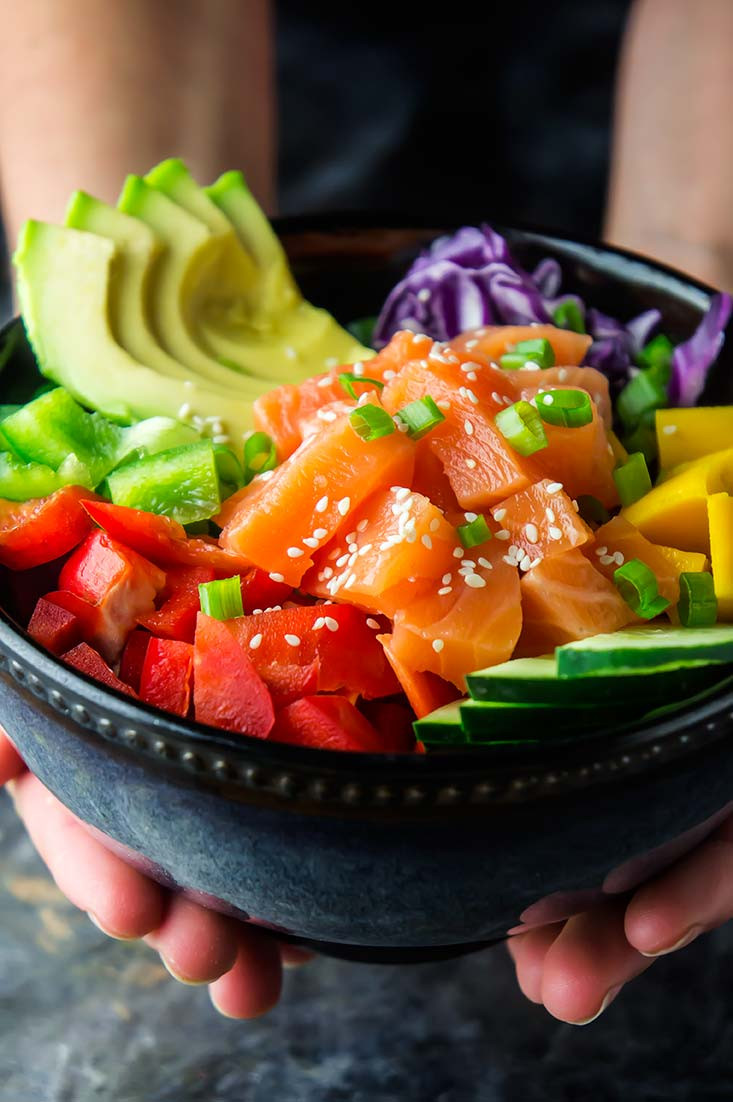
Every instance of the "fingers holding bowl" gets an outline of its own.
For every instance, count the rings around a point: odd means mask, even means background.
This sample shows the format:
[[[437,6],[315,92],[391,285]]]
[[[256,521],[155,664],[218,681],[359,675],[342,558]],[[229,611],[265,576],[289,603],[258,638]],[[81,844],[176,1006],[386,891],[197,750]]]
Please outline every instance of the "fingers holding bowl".
[[[211,1000],[216,1010],[225,1017],[240,1019],[251,1019],[261,1016],[274,1007],[279,999],[282,986],[282,965],[279,945],[272,937],[242,925],[239,929],[237,960],[232,969],[210,986],[209,991]]]
[[[20,756],[2,727],[0,727],[0,787],[17,778],[24,770],[25,766]]]

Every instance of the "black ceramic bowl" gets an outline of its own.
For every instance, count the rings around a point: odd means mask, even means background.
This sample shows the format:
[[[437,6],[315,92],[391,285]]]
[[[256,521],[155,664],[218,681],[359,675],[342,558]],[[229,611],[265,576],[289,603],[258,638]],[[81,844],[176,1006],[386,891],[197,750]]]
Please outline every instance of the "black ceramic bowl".
[[[170,717],[104,688],[65,666],[35,645],[6,612],[0,612],[0,715],[30,767],[69,808],[159,881],[291,939],[352,959],[407,961],[455,955],[503,937],[513,929],[565,917],[607,894],[627,892],[696,843],[727,813],[733,787],[733,694],[728,691],[652,725],[498,757],[479,750],[424,756],[358,755],[305,749],[223,733]],[[283,221],[280,230],[305,293],[344,320],[376,312],[386,293],[421,245],[456,225],[374,224],[373,220],[347,218]],[[665,330],[677,339],[690,335],[709,302],[711,290],[647,260],[599,245],[581,244],[535,232],[506,231],[519,259],[529,265],[546,254],[559,258],[568,288],[578,291],[593,305],[623,318],[655,305],[663,312]],[[17,321],[2,333],[0,402],[28,396],[37,382],[33,359]],[[725,400],[733,350],[730,340],[711,379],[707,400]]]

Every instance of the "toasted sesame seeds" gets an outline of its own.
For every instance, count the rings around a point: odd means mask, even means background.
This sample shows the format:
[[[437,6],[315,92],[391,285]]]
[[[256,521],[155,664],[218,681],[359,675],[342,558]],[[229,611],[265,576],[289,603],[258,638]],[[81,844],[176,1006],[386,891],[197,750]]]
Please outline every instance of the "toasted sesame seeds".
[[[527,540],[534,545],[538,540],[538,531],[536,525],[532,523],[527,523],[524,527],[524,533]]]
[[[319,540],[312,536],[310,537],[304,537],[302,541],[304,545],[309,548],[314,549],[319,546]]]
[[[280,583],[284,582],[284,577],[281,573],[277,572],[270,572],[268,576],[272,580]]]
[[[455,558],[462,559],[464,555],[464,549],[461,547],[456,547],[453,552],[453,557]]]
[[[320,616],[316,618],[313,624],[313,630],[318,630],[322,629],[325,625],[325,621],[324,617]]]
[[[532,561],[529,555],[525,554],[519,563],[519,568],[525,572],[531,568]]]
[[[600,556],[599,560],[601,565],[609,565],[615,562],[614,556],[606,554],[607,555]]]
[[[370,617],[366,619],[366,625],[374,630],[380,630],[381,625],[373,618]]]
[[[678,426],[673,424],[668,424],[662,427],[662,432],[666,435],[671,435],[675,434],[678,430]]]
[[[467,458],[465,462],[467,468],[472,470],[476,468],[477,464],[475,459],[471,458]]]
[[[483,556],[478,557],[478,565],[486,569],[493,569],[493,564]]]
[[[334,618],[330,616],[326,616],[324,619],[325,627],[331,632],[335,632],[339,630],[339,625],[338,621]]]
[[[622,552],[617,551],[613,554],[613,558],[616,564],[620,566],[624,564],[625,558]]]
[[[548,530],[548,534],[551,540],[559,540],[562,538],[563,534],[562,530],[555,526],[550,526]]]
[[[337,502],[337,510],[341,516],[346,516],[350,508],[351,502],[349,497],[345,497]]]
[[[328,534],[326,529],[322,528],[316,528],[313,532],[313,538],[319,541],[325,538]]]
[[[329,498],[323,495],[315,505],[315,511],[319,513],[324,512],[327,508],[329,504]]]
[[[510,532],[505,529],[501,529],[495,533],[495,538],[499,539],[504,541],[510,539]]]
[[[553,494],[558,492],[563,489],[563,484],[559,482],[550,482],[546,487],[546,493]]]
[[[345,541],[348,545],[354,542],[356,538],[356,532],[352,531],[344,537]]]
[[[474,573],[466,576],[464,580],[466,585],[472,588],[484,588],[486,585],[486,581],[479,575]]]
[[[465,568],[466,567],[474,568],[476,564],[475,561],[467,558],[464,558],[461,563],[461,566]]]
[[[447,595],[452,592],[452,588],[450,585],[446,585],[437,590],[439,596]]]
[[[444,641],[441,639],[435,639],[432,643],[432,648],[434,652],[439,653],[443,650],[444,646]]]
[[[545,512],[546,518],[551,524],[555,522],[556,518],[554,511],[550,507],[546,507]]]
[[[286,633],[284,636],[285,642],[289,645],[294,647],[300,645],[301,640],[299,636],[295,634],[290,633]]]
[[[338,569],[340,569],[346,565],[349,559],[349,553],[344,553],[337,559],[335,564]]]
[[[474,427],[472,423],[467,419],[464,422],[464,430],[467,436],[472,436],[474,433]]]
[[[499,508],[494,510],[492,515],[496,521],[500,523],[505,517],[507,512],[506,508]]]
[[[393,487],[392,490],[397,501],[400,502],[406,501],[411,495],[412,491],[406,487]]]
[[[364,556],[369,553],[372,549],[373,545],[372,543],[367,543],[362,546],[358,551],[358,556]]]
[[[303,556],[304,552],[301,548],[292,546],[287,549],[287,553],[288,557],[295,559]]]
[[[464,516],[467,523],[472,523],[477,519],[478,515],[473,512],[464,512]]]
[[[263,635],[261,633],[257,633],[252,636],[249,642],[249,648],[253,650],[258,649],[261,644],[263,639]]]

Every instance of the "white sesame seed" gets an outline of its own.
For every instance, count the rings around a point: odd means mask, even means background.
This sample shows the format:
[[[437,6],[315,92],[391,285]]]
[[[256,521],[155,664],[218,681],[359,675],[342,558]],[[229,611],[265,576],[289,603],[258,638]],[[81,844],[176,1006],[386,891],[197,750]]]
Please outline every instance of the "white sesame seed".
[[[304,537],[302,541],[304,545],[312,549],[319,547],[319,542],[317,538],[310,536],[312,537]]]
[[[337,416],[335,412],[327,409],[322,408],[317,410],[317,414],[318,418],[325,422],[330,423],[334,422],[336,420]]]
[[[477,346],[479,342],[477,339],[473,339],[466,342],[465,345],[466,349],[470,350]]]
[[[448,585],[450,582],[452,577],[451,573],[447,573],[443,575],[441,580],[443,585]]]
[[[189,403],[183,403],[180,407],[178,413],[178,418],[181,420],[185,420],[191,414],[192,408]]]
[[[286,633],[284,636],[285,641],[292,647],[299,646],[301,641],[299,636],[291,633]]]
[[[673,424],[664,425],[662,430],[665,435],[671,435],[675,434],[678,430],[678,426]]]
[[[482,556],[478,558],[478,564],[482,567],[486,569],[493,569],[493,564],[488,560]]]
[[[313,630],[318,630],[324,627],[325,623],[325,618],[320,616],[316,618],[313,624]]]
[[[534,372],[540,370],[540,365],[531,361],[527,361],[519,370],[521,371]]]
[[[252,636],[249,642],[249,648],[253,650],[258,649],[261,644],[263,639],[263,635],[261,633],[257,633]]]
[[[430,535],[426,534],[421,535],[421,542],[428,550],[432,550],[432,541]]]
[[[471,523],[475,521],[478,515],[473,512],[464,512],[464,516],[467,523]]]
[[[406,487],[392,487],[391,490],[394,494],[397,501],[400,502],[407,500],[411,495],[411,490]]]
[[[502,397],[498,392],[494,391],[491,396],[494,401],[498,404],[501,404],[503,400]]]
[[[464,558],[461,563],[461,566],[465,568],[466,567],[474,568],[476,564],[475,561],[467,558]]]
[[[368,552],[372,550],[373,544],[371,543],[367,543],[360,548],[357,555],[362,556],[368,554]]]
[[[474,428],[472,423],[467,419],[464,422],[464,430],[467,436],[472,436],[474,432]]]
[[[423,302],[428,301],[432,292],[427,288],[423,288],[418,291],[416,296],[418,301]]]
[[[304,551],[300,548],[292,546],[287,549],[287,553],[288,557],[295,559],[300,557],[304,555]]]
[[[622,552],[617,551],[613,554],[613,558],[617,565],[623,565],[625,558]]]
[[[545,513],[547,519],[550,523],[554,523],[556,518],[554,511],[550,507],[546,507]]]
[[[363,362],[359,361],[353,364],[351,370],[354,375],[358,377],[363,376],[364,372],[364,366]]]
[[[344,537],[345,541],[348,545],[354,542],[356,538],[356,532],[354,531],[349,533]],[[350,547],[349,550],[353,550]]]
[[[440,526],[440,522],[439,518],[435,517],[430,522],[429,528],[432,533],[437,532]]]
[[[462,559],[464,555],[464,549],[461,547],[456,547],[453,552],[453,557],[455,558]]]
[[[504,396],[503,400],[505,405],[509,406],[513,404],[513,399],[509,396]]]
[[[543,404],[548,406],[554,404],[554,396],[551,394],[544,394],[541,399]]]
[[[555,540],[559,540],[562,538],[563,534],[561,529],[555,526],[549,526],[548,532],[550,539]]]
[[[330,375],[326,375],[318,381],[317,386],[320,388],[324,388],[330,386],[334,381]]]
[[[566,368],[563,367],[558,370],[558,380],[563,383],[567,379],[568,373]]]
[[[436,653],[440,653],[444,647],[444,641],[441,639],[435,639],[432,643],[432,648]]]
[[[313,537],[317,540],[321,540],[327,536],[327,530],[323,528],[316,528],[313,532]]]
[[[477,464],[475,459],[471,458],[467,458],[465,462],[466,462],[466,467],[472,470],[475,469]]]
[[[215,444],[227,445],[231,442],[228,434],[223,433],[219,433],[213,436],[212,441]]]
[[[348,561],[349,557],[348,553],[343,553],[336,561],[336,568],[340,569],[345,566]]]
[[[195,428],[201,431],[204,429],[205,424],[204,419],[197,415],[193,415],[191,418],[191,422]]]
[[[326,566],[323,571],[324,579],[328,580],[332,578],[334,573],[333,568],[329,566]]]
[[[378,621],[372,618],[366,618],[366,625],[374,630],[379,630],[381,626]]]
[[[510,531],[503,529],[501,529],[495,533],[495,538],[502,540],[508,540],[510,537]]]
[[[450,594],[452,591],[452,587],[449,585],[441,587],[438,591],[438,595],[442,596]]]
[[[451,406],[450,401],[443,399],[436,401],[436,404],[441,410],[445,411],[450,410]]]
[[[520,569],[526,572],[528,570],[531,568],[532,562],[530,556],[525,554],[521,560],[519,564]]]
[[[383,372],[383,376],[384,380],[389,381],[396,377],[396,372],[390,369],[388,369]]]
[[[368,526],[369,522],[367,518],[362,518],[356,526],[356,530],[360,533],[366,530]]]
[[[573,507],[577,514],[579,511],[579,504],[577,500],[575,499],[571,499],[571,503]]]
[[[608,549],[606,545],[599,547],[595,550],[595,554],[599,557],[606,555],[608,553]]]
[[[330,632],[334,632],[338,631],[339,625],[338,621],[334,618],[330,616],[326,616],[324,619],[325,626]]]
[[[315,511],[319,513],[324,512],[327,508],[329,504],[329,498],[323,495],[315,505]]]
[[[417,542],[417,534],[414,529],[410,529],[406,530],[405,537],[406,542],[410,544]]]
[[[506,508],[500,508],[493,510],[493,516],[496,521],[500,523],[505,517],[507,512]]]
[[[284,582],[284,577],[281,573],[277,572],[270,572],[268,576],[272,580],[280,583]]]
[[[524,532],[527,540],[533,544],[537,542],[538,538],[538,531],[536,525],[532,523],[527,523],[524,528]]]
[[[563,489],[563,484],[559,482],[550,482],[546,487],[546,493],[553,494],[558,492]]]
[[[506,555],[502,557],[502,558],[505,563],[510,566],[516,566],[517,564],[515,557],[510,555]]]
[[[474,573],[465,577],[465,584],[472,588],[482,588],[486,586],[486,581],[479,575]]]
[[[471,381],[477,381],[478,377],[476,371],[471,371],[467,373],[466,378]],[[473,402],[474,400],[476,405],[478,403],[478,399],[470,396],[472,392],[469,392],[469,396]]]
[[[337,510],[341,516],[346,516],[350,508],[351,502],[349,497],[345,497],[337,502]]]
[[[602,555],[599,560],[601,565],[609,565],[615,562],[614,555]]]

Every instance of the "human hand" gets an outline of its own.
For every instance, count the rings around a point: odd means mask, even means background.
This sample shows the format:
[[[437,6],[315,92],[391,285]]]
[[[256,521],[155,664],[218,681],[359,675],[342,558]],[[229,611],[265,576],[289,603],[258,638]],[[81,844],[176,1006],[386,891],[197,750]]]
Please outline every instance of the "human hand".
[[[277,1003],[281,991],[282,965],[300,964],[310,956],[298,948],[282,945],[251,927],[206,908],[182,896],[173,895],[109,851],[28,770],[5,734],[0,728],[0,787],[6,785],[34,844],[61,891],[109,936],[123,940],[142,939],[158,953],[172,977],[186,984],[208,984],[212,1003],[221,1014],[235,1018],[253,1018],[266,1012]]]
[[[727,820],[703,843],[659,876],[639,887],[631,898],[613,899],[567,920],[538,928],[509,938],[508,948],[515,965],[519,986],[528,999],[544,1006],[556,1019],[575,1024],[587,1024],[601,1014],[627,982],[646,970],[657,957],[682,949],[702,933],[716,928],[733,917],[733,817]]]

